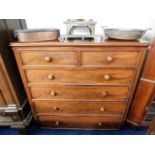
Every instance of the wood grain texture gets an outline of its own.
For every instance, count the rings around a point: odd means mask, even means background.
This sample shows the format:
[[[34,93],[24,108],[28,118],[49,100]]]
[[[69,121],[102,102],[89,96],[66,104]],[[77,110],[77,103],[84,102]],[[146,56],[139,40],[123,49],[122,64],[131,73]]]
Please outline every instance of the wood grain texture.
[[[16,39],[14,35],[14,30],[26,28],[26,25],[25,20],[19,19],[0,19],[0,39],[1,37],[0,44],[0,105],[1,111],[3,116],[0,117],[0,126],[4,126],[17,127],[25,128],[26,126],[27,121],[26,119],[29,112],[30,115],[30,107],[27,101],[26,94],[24,90],[23,86],[18,70],[12,49],[9,46],[10,41],[15,41]],[[7,112],[10,110],[4,110],[9,108],[10,105],[13,105],[16,109],[17,107],[17,112]]]
[[[45,127],[60,128],[68,128],[73,129],[71,128],[86,129],[118,129],[120,126],[121,117],[102,117],[72,117],[62,116],[64,117],[58,116],[46,116],[42,115],[44,116],[38,116],[38,118],[40,125]]]
[[[5,101],[7,107],[7,104],[12,103],[16,102],[15,101],[14,97],[11,91],[6,77],[5,76],[5,75],[2,69],[1,64],[0,65],[0,89],[3,94],[4,99],[5,97],[6,103]]]
[[[0,92],[0,106],[5,106],[6,104],[6,103],[2,94],[2,92]]]
[[[116,86],[118,87],[110,86],[105,86],[101,87],[93,86],[72,86],[68,87],[58,86],[51,86],[49,87],[32,87],[30,88],[33,100],[65,100],[82,101],[80,100],[99,101],[127,101],[129,96],[130,88],[126,86]],[[106,93],[105,95],[103,94]],[[54,93],[56,94],[53,94]]]
[[[30,51],[32,52],[25,52],[21,53],[21,57],[23,65],[76,65],[77,63],[77,56],[75,52],[61,52],[61,51],[59,52],[55,51],[57,52],[51,51],[53,52],[36,52]]]
[[[94,66],[105,66],[105,65],[113,67],[111,66],[113,66],[117,67],[127,65],[125,66],[129,66],[136,67],[138,58],[139,56],[137,51],[142,49],[140,48],[141,49],[137,48],[138,49],[134,48],[107,48],[103,50],[105,51],[103,52],[83,52],[82,59],[82,65],[85,66],[91,65]],[[109,56],[110,57],[113,59],[110,61],[108,61]]]
[[[149,45],[148,43],[114,41],[112,42],[106,41],[101,43],[61,43],[55,42],[33,43],[12,43],[12,44],[18,65],[31,105],[35,119],[42,127],[63,128],[108,129],[117,129],[124,123],[138,79],[142,66],[146,50]],[[49,62],[45,62],[46,59]],[[51,60],[48,56],[50,56]]]
[[[143,78],[150,80],[155,81],[155,60],[154,62],[155,58],[155,40],[154,40],[151,47],[150,52],[149,50],[148,56],[146,60],[143,72],[142,77]]]
[[[145,81],[141,81],[138,86],[136,92],[134,96],[134,99],[132,103],[132,106],[128,115],[128,120],[133,121],[131,122],[136,122],[138,124],[139,122],[139,124],[144,120],[144,116],[146,113],[148,108],[146,107],[151,103],[152,99],[153,94],[154,96],[155,89],[154,84],[149,83]]]
[[[155,40],[154,40],[146,58],[146,59],[142,73],[141,78],[138,84],[134,97],[132,101],[132,105],[128,114],[127,121],[129,124],[130,125],[134,127],[148,126],[150,123],[150,121],[146,121],[145,119],[147,115],[149,107],[150,107],[155,93],[155,81],[154,83],[155,77],[155,65],[154,61],[155,57]]]
[[[88,115],[108,115],[106,114],[115,115],[121,115],[123,114],[125,109],[126,103],[122,102],[63,102],[59,101],[55,102],[43,101],[38,102],[40,101],[34,103],[34,107],[37,113],[40,115],[46,114],[51,115],[83,115],[81,116]]]
[[[35,47],[33,46],[40,47],[54,47],[52,46],[61,47],[63,46],[68,47],[80,47],[78,46],[85,47],[113,47],[113,46],[118,47],[147,47],[151,44],[149,42],[143,41],[127,41],[111,40],[105,40],[102,42],[62,42],[56,41],[40,42],[23,43],[17,42],[12,42],[10,45],[14,47]]]
[[[133,69],[95,69],[89,68],[83,69],[85,68],[80,69],[72,68],[58,69],[55,68],[51,69],[37,70],[31,69],[25,70],[25,71],[29,84],[37,84],[35,85],[44,84],[71,84],[89,85],[93,85],[112,84],[130,84],[133,82],[135,70]],[[108,75],[109,79],[105,79]]]

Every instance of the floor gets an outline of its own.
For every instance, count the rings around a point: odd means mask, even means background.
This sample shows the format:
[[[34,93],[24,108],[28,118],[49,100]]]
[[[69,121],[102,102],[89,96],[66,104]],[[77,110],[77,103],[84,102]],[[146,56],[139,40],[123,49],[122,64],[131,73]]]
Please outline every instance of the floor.
[[[35,122],[32,122],[32,123],[28,129],[28,133],[26,134],[35,135],[145,135],[147,128],[143,128],[138,130],[135,130],[125,127],[123,129],[119,130],[102,131],[92,130],[68,130],[52,129],[43,129],[36,126]],[[11,129],[8,127],[0,127],[0,135],[19,135],[24,134],[17,129]]]

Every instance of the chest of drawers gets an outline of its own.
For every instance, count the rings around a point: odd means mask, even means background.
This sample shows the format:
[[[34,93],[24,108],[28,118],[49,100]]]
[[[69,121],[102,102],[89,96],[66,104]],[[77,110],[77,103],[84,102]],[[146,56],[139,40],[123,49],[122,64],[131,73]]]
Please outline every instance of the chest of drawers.
[[[43,127],[60,128],[96,129],[119,129],[123,124],[127,114],[143,63],[144,57],[149,43],[112,41],[105,41],[101,43],[96,43],[90,42],[86,43],[72,42],[65,43],[53,42],[27,43],[11,43],[25,88],[29,99],[35,120]]]

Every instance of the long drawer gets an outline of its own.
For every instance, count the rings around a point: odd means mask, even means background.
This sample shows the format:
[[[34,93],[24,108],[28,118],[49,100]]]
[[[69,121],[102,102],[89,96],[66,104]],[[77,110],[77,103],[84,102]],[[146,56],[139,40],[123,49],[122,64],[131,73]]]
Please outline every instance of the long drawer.
[[[56,69],[52,68],[54,69],[38,70],[35,69],[27,70],[25,72],[29,83],[36,83],[58,84],[82,84],[80,85],[93,84],[95,85],[100,84],[130,84],[133,80],[135,71],[132,69],[95,69],[91,68],[83,69],[60,69]]]
[[[34,105],[35,110],[38,114],[42,114],[59,115],[103,115],[107,114],[114,115],[122,115],[124,112],[126,105],[125,103],[121,102],[57,102],[42,101],[38,102],[35,102]]]
[[[54,100],[75,100],[73,101],[80,100],[87,100],[94,101],[92,100],[98,101],[102,100],[109,101],[126,101],[128,98],[130,90],[129,87],[125,86],[67,86],[69,87],[61,86],[40,87],[42,86],[38,87],[32,87],[30,88],[33,100],[45,100],[49,99]]]
[[[119,117],[114,116],[100,117],[76,117],[62,116],[64,117],[58,116],[49,116],[41,115],[37,117],[40,125],[45,127],[60,128],[69,128],[88,129],[119,129],[120,127],[121,122],[122,118],[118,116]]]

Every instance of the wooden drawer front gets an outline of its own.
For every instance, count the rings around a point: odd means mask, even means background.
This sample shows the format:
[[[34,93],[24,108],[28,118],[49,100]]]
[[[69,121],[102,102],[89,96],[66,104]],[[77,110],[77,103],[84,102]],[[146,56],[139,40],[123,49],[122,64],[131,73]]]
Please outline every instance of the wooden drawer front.
[[[83,52],[82,55],[82,65],[85,66],[93,65],[96,66],[115,66],[113,67],[122,66],[128,66],[135,67],[137,63],[138,59],[138,52],[124,52],[128,49],[125,48],[121,50],[123,52],[117,52],[117,49],[111,49],[111,53],[110,51],[108,52]]]
[[[33,51],[31,52],[25,52],[21,53],[21,55],[22,61],[24,65],[76,65],[77,61],[76,53],[74,52],[35,52],[37,51],[33,52]]]
[[[123,118],[119,117],[110,117],[112,116],[104,117],[72,117],[62,116],[64,117],[58,116],[38,116],[38,119],[41,125],[45,127],[63,128],[76,128],[93,129],[117,129],[120,127],[121,119]]]
[[[111,103],[105,102],[106,103],[102,102],[50,102],[46,101],[48,102],[38,102],[34,103],[34,107],[36,112],[40,114],[47,114],[56,115],[58,114],[62,115],[66,114],[79,115],[90,115],[94,114],[96,115],[113,114],[123,114],[123,113],[125,109],[126,104],[121,102],[109,102]]]
[[[31,83],[44,83],[59,84],[57,83],[64,84],[68,83],[77,84],[120,84],[128,84],[132,82],[134,75],[134,70],[130,69],[75,69],[77,70],[71,69],[50,69],[48,70],[27,70],[25,71],[27,76],[28,82]]]
[[[34,99],[38,99],[45,100],[43,99],[61,100],[61,99],[64,100],[121,100],[123,101],[128,99],[129,93],[129,87],[121,86],[114,87],[114,86],[93,87],[81,87],[58,87],[54,86],[52,87],[34,87],[30,88],[31,90],[33,100]]]

